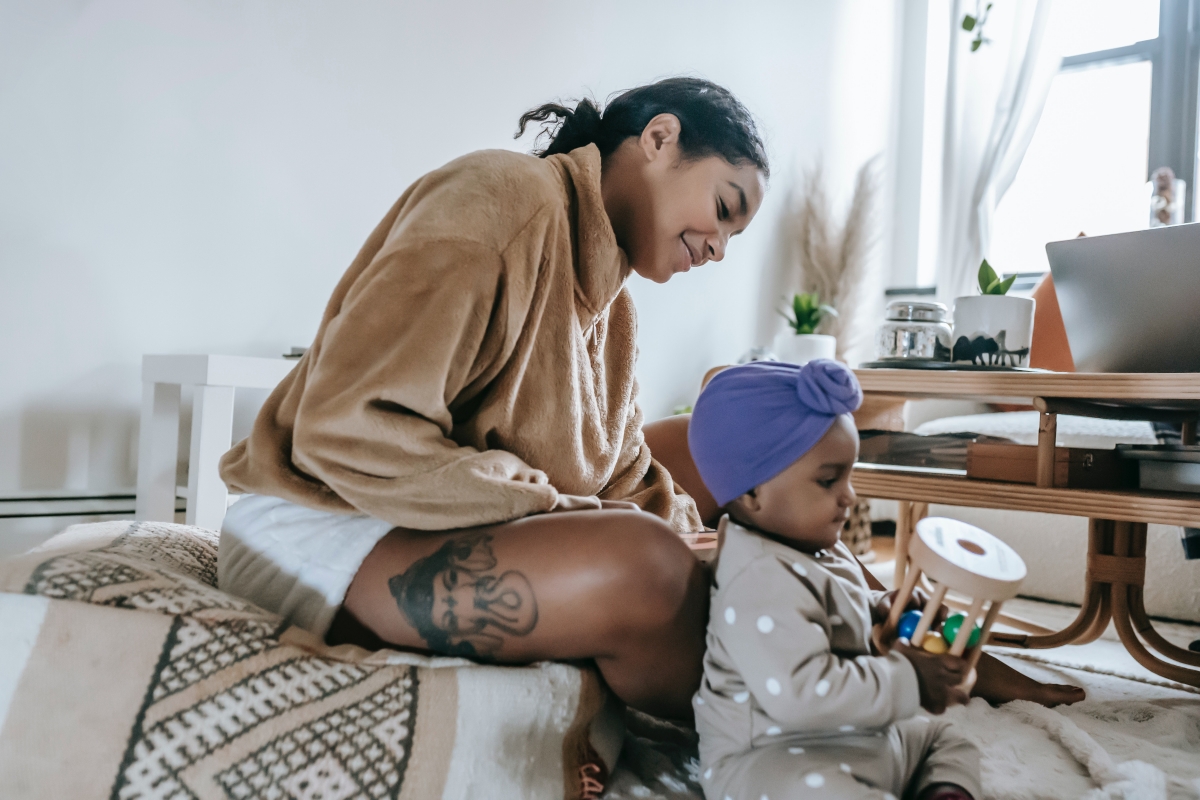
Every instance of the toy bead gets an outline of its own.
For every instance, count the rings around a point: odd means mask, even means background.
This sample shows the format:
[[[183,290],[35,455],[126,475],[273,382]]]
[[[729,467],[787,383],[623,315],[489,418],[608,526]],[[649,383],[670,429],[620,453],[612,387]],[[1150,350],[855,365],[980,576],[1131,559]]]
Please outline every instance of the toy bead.
[[[931,631],[927,633],[922,642],[922,649],[933,654],[942,654],[947,652],[949,647],[942,635],[934,631]]]
[[[915,610],[911,610],[904,613],[900,618],[897,630],[897,635],[902,638],[911,640],[912,636],[916,629],[922,617],[922,612]]]
[[[965,615],[961,613],[956,613],[949,616],[943,626],[942,631],[942,635],[946,643],[953,644],[961,626],[965,619]],[[979,642],[981,634],[981,628],[976,624],[967,642],[967,647],[975,647]]]

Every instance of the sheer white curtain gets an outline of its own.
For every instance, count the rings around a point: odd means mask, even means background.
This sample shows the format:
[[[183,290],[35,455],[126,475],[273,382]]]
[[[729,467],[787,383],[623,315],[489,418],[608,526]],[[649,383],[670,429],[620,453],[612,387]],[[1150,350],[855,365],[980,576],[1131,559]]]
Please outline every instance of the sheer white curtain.
[[[951,29],[944,118],[942,179],[936,275],[939,299],[948,302],[961,295],[973,293],[980,260],[987,256],[991,235],[991,222],[996,206],[1013,181],[1033,135],[1062,56],[1055,37],[1047,37],[1052,0],[995,0],[984,33],[989,40],[973,53],[969,48],[974,35],[961,29],[963,15],[977,13],[974,0],[954,0],[949,4]]]

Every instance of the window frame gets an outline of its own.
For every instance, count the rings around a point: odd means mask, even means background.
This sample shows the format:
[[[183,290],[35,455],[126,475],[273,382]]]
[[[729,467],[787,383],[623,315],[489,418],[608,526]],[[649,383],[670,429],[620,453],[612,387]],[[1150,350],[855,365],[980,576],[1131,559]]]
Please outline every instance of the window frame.
[[[1194,195],[1197,178],[1197,103],[1200,80],[1200,39],[1197,28],[1200,0],[1160,0],[1159,37],[1121,47],[1068,56],[1063,59],[1059,73],[1147,61],[1151,62],[1151,105],[1148,154],[1146,172],[1148,181],[1153,170],[1166,165],[1187,182],[1184,215],[1185,221],[1195,221]]]

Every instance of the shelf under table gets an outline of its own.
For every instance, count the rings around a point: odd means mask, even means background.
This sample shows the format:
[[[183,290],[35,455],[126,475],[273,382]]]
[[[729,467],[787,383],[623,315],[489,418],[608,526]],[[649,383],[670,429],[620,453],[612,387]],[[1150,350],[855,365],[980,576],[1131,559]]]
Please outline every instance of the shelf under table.
[[[971,507],[1029,511],[1134,522],[1200,527],[1200,495],[1136,491],[1104,491],[1063,488],[1041,488],[1031,485],[933,475],[860,466],[853,471],[853,483],[856,493],[863,497]]]

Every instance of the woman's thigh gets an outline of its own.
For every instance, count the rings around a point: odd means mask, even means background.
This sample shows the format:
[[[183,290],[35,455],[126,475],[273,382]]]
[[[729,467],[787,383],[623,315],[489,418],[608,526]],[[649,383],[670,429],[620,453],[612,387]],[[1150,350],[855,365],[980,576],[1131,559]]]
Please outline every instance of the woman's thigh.
[[[507,662],[525,662],[543,659],[607,658],[619,656],[642,637],[657,636],[680,643],[698,640],[697,663],[702,652],[707,599],[706,576],[686,546],[660,519],[637,511],[609,510],[539,515],[495,526],[435,533],[395,529],[382,539],[363,563],[347,592],[343,609],[386,643],[440,653]]]

